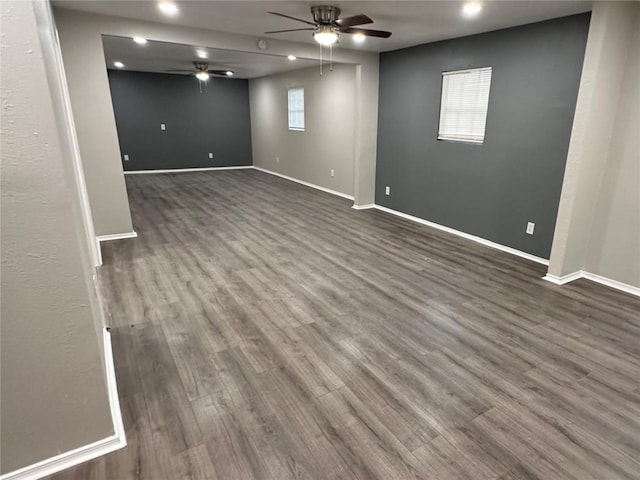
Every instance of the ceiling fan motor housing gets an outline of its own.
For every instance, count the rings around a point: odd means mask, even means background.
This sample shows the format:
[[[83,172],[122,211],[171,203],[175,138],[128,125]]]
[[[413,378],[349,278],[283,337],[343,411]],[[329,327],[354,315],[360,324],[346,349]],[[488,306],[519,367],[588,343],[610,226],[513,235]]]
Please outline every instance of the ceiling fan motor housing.
[[[341,10],[337,7],[325,5],[319,6],[312,6],[311,10],[314,20],[314,22],[320,25],[332,25],[336,22],[339,17]]]
[[[201,71],[205,71],[205,73],[208,69],[208,62],[202,62],[194,61],[193,63],[196,70]]]

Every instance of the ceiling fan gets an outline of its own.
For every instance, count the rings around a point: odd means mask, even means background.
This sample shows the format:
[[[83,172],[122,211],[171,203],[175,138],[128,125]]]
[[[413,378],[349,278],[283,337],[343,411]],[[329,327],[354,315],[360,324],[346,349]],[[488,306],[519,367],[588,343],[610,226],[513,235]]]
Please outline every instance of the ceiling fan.
[[[264,34],[269,34],[299,31],[312,31],[314,39],[321,45],[326,46],[330,46],[334,44],[338,41],[340,33],[351,34],[356,34],[373,37],[384,38],[389,38],[393,33],[386,31],[358,28],[353,28],[360,25],[371,24],[374,20],[363,14],[345,18],[339,18],[341,11],[338,7],[325,5],[320,6],[311,6],[311,12],[313,17],[313,21],[306,20],[275,12],[268,12],[268,13],[307,24],[310,27],[266,32]]]
[[[210,65],[206,62],[194,61],[193,60],[194,70],[185,70],[181,69],[175,70],[166,70],[166,72],[174,73],[193,74],[198,80],[203,81],[207,81],[210,75],[229,76],[233,76],[234,72],[231,70],[211,70],[207,67]]]

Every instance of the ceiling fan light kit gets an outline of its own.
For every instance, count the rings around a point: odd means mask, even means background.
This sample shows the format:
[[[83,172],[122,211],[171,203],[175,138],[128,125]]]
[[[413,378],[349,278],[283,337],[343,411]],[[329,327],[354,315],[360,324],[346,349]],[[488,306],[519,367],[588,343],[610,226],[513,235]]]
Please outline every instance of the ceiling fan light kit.
[[[337,43],[338,39],[338,34],[332,27],[328,26],[321,26],[313,33],[313,37],[316,42],[323,46],[329,46]]]

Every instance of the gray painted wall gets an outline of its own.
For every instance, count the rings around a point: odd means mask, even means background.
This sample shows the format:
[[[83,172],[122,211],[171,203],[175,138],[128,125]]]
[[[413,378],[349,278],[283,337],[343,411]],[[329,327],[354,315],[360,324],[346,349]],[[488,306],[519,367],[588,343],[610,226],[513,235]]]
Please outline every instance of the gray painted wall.
[[[334,72],[325,71],[324,76],[319,76],[319,68],[308,68],[250,80],[251,120],[255,166],[270,170],[346,194],[353,195],[354,191],[355,120],[356,114],[356,67],[349,65],[334,65]],[[305,132],[288,130],[288,91],[289,87],[305,87]],[[335,171],[335,176],[331,178],[330,169]]]
[[[210,78],[207,93],[200,93],[198,81],[192,76],[109,70],[109,80],[121,153],[129,155],[129,161],[123,161],[124,170],[148,170],[252,165],[248,80],[241,79]],[[161,130],[160,123],[166,124],[166,130]],[[213,160],[208,157],[209,152],[214,154]]]
[[[472,36],[428,44],[381,54],[378,149],[376,184],[376,203],[542,257],[549,258],[581,72],[589,24],[589,13]],[[441,73],[445,71],[487,66],[493,70],[484,145],[462,144],[437,140],[441,90]],[[535,234],[531,236],[524,233],[528,221],[535,222]],[[391,186],[391,196],[384,195],[385,186]]]
[[[60,122],[66,115],[59,111],[63,102],[59,79],[51,79],[51,62],[52,44],[41,46],[39,35],[51,42],[55,33],[53,23],[42,23],[42,14],[36,19],[36,12],[49,8],[45,2],[1,1],[0,6],[1,36],[2,132],[2,162],[0,167],[1,217],[1,269],[0,402],[1,444],[0,473],[4,474],[108,437],[114,433],[106,385],[106,376],[101,354],[103,315],[100,309],[93,277],[95,273],[89,253],[71,152],[66,124]]]

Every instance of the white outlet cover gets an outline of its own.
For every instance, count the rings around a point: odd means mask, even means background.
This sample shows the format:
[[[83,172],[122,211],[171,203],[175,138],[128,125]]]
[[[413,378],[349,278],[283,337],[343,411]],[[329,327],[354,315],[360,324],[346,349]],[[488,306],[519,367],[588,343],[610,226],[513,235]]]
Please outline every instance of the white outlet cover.
[[[331,177],[334,177],[335,176],[335,172],[334,169],[331,169]]]
[[[279,157],[276,157],[276,163],[279,163],[280,159]]]
[[[163,122],[161,125],[161,130],[166,130],[166,126]]]
[[[211,159],[214,158],[213,153],[210,152],[209,154],[209,158]]]
[[[129,160],[129,155],[127,154],[124,155],[124,160],[127,161]]]
[[[527,225],[526,229],[526,233],[532,235],[534,234],[535,225],[536,224],[532,222],[528,222]]]
[[[390,188],[391,187],[387,186],[385,188],[385,195],[390,195]]]

